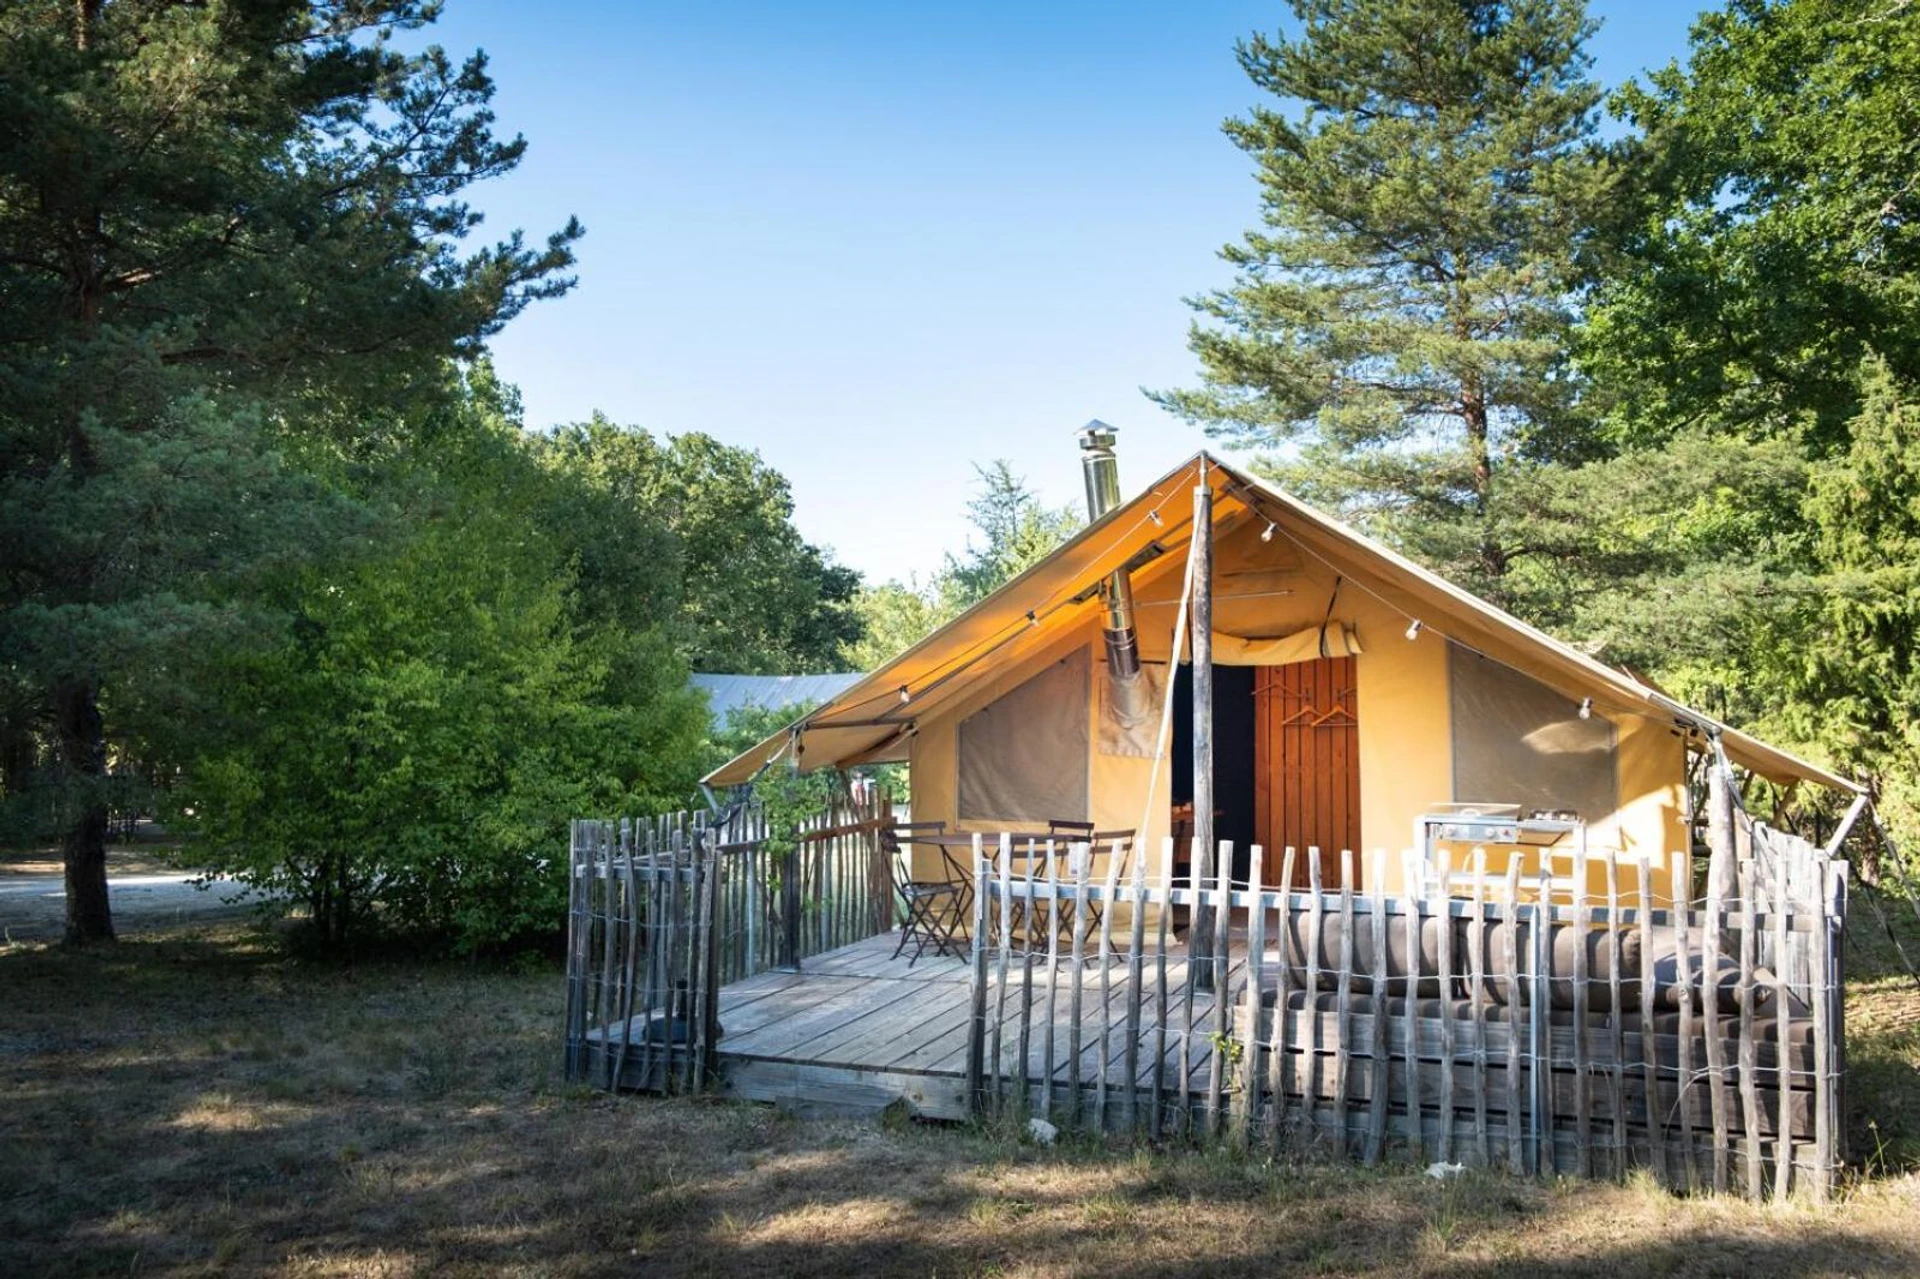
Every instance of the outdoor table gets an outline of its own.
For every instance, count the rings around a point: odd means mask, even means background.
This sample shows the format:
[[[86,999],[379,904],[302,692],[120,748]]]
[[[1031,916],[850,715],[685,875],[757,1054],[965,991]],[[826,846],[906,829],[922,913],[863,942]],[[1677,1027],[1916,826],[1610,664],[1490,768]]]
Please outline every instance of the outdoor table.
[[[1077,894],[1072,882],[1072,848],[1074,844],[1099,846],[1110,841],[1092,841],[1067,835],[1037,831],[978,831],[984,849],[990,856],[997,854],[1002,835],[1010,836],[1009,879],[1025,882],[1027,863],[1031,862],[1036,882],[1041,882],[1046,873],[1049,845],[1063,875],[1056,888],[1056,900],[1069,901]],[[939,847],[945,855],[971,851],[976,832],[944,832],[919,838],[915,841]],[[1027,908],[1058,918],[1061,925],[1071,927],[1071,914],[1033,901],[1014,907],[1021,929],[1027,929]],[[1091,928],[1098,926],[1105,905],[1096,899],[1090,901],[1088,913]]]

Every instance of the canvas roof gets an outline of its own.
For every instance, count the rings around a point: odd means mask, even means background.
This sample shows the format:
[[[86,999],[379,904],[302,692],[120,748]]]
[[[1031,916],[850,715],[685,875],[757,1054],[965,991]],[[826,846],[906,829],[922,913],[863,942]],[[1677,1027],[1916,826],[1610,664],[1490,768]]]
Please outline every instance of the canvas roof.
[[[1504,662],[1573,697],[1592,697],[1597,708],[1670,719],[1679,727],[1700,734],[1718,732],[1728,758],[1775,782],[1806,780],[1857,793],[1859,786],[1792,754],[1738,732],[1520,621],[1252,475],[1200,452],[946,625],[789,727],[735,758],[704,779],[712,785],[738,785],[795,749],[802,769],[904,759],[915,721],[1055,641],[1100,610],[1096,585],[1115,569],[1144,556],[1159,556],[1146,572],[1177,570],[1191,537],[1192,491],[1204,478],[1213,490],[1215,527],[1252,516],[1271,522],[1303,551],[1430,631]]]

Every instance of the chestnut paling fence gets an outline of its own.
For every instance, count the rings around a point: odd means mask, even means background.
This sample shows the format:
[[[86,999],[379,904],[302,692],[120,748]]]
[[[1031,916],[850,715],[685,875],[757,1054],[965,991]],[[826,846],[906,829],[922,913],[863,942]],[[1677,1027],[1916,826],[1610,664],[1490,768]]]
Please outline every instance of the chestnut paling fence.
[[[1738,896],[1655,910],[1651,863],[1598,857],[1605,892],[1590,892],[1587,856],[1576,852],[1570,880],[1522,875],[1519,857],[1494,866],[1479,852],[1457,870],[1403,861],[1405,892],[1387,893],[1386,857],[1285,850],[1274,867],[1256,846],[1246,880],[1232,879],[1232,848],[1222,845],[1215,879],[1176,878],[1171,840],[1153,868],[1124,849],[976,843],[968,1082],[977,1109],[1101,1131],[1319,1149],[1372,1162],[1391,1157],[1598,1177],[1646,1167],[1666,1183],[1771,1197],[1830,1193],[1841,1157],[1841,941],[1848,868],[1802,840],[1757,826],[1740,869]],[[1674,858],[1673,884],[1689,883],[1687,859]]]
[[[1572,876],[1550,881],[1500,854],[1430,868],[1408,859],[1391,894],[1386,857],[1252,849],[1238,879],[1230,846],[1214,861],[1224,872],[1201,881],[1176,871],[1171,840],[1150,856],[1117,846],[980,841],[975,845],[965,1086],[976,1110],[1155,1140],[1192,1139],[1313,1149],[1372,1162],[1395,1157],[1604,1177],[1644,1167],[1674,1187],[1713,1187],[1761,1197],[1830,1193],[1841,1159],[1841,937],[1847,909],[1847,866],[1802,840],[1757,826],[1743,842],[1737,893],[1656,909],[1652,863],[1576,853]],[[695,1091],[716,1078],[721,986],[890,931],[899,921],[882,833],[893,817],[878,805],[836,807],[808,823],[787,853],[769,853],[762,817],[743,808],[717,826],[703,814],[572,825],[565,1037],[568,1076],[611,1086]],[[1690,883],[1686,858],[1675,857],[1671,883]]]
[[[889,931],[896,920],[889,866],[879,832],[893,822],[886,800],[836,804],[803,823],[786,851],[770,851],[765,815],[755,806],[742,806],[717,816],[699,812],[614,821],[575,820],[571,829],[564,1067],[569,1078],[616,1086],[692,1092],[710,1083],[723,1030],[718,1013],[721,987]]]

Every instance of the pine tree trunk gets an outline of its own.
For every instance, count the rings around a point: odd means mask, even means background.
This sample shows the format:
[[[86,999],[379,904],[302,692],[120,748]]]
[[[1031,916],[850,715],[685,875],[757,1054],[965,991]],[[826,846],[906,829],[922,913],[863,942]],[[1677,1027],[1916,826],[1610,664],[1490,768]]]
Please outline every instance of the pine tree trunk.
[[[71,945],[114,941],[106,868],[106,842],[108,818],[103,785],[106,769],[106,739],[96,686],[85,682],[61,683],[54,695],[62,767],[67,794],[78,796],[78,811],[71,816],[64,832],[63,851],[66,904],[65,941]]]
[[[1462,412],[1472,468],[1472,483],[1481,533],[1478,555],[1479,567],[1484,579],[1483,588],[1494,603],[1504,606],[1506,602],[1502,581],[1507,569],[1507,554],[1492,533],[1489,519],[1492,487],[1494,481],[1489,438],[1489,410],[1485,396],[1476,379],[1469,379],[1462,393]]]

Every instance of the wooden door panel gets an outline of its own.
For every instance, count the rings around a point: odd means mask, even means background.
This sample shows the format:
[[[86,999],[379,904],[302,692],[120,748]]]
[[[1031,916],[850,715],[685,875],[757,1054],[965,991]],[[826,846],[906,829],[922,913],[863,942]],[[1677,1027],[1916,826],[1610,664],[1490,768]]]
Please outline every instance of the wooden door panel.
[[[1306,849],[1317,845],[1322,851],[1322,884],[1338,886],[1341,876],[1340,851],[1354,850],[1358,881],[1359,797],[1355,663],[1349,656],[1258,669],[1256,676],[1256,823],[1266,855],[1269,882],[1277,882],[1286,847],[1296,848],[1295,886],[1304,886],[1309,880]]]

